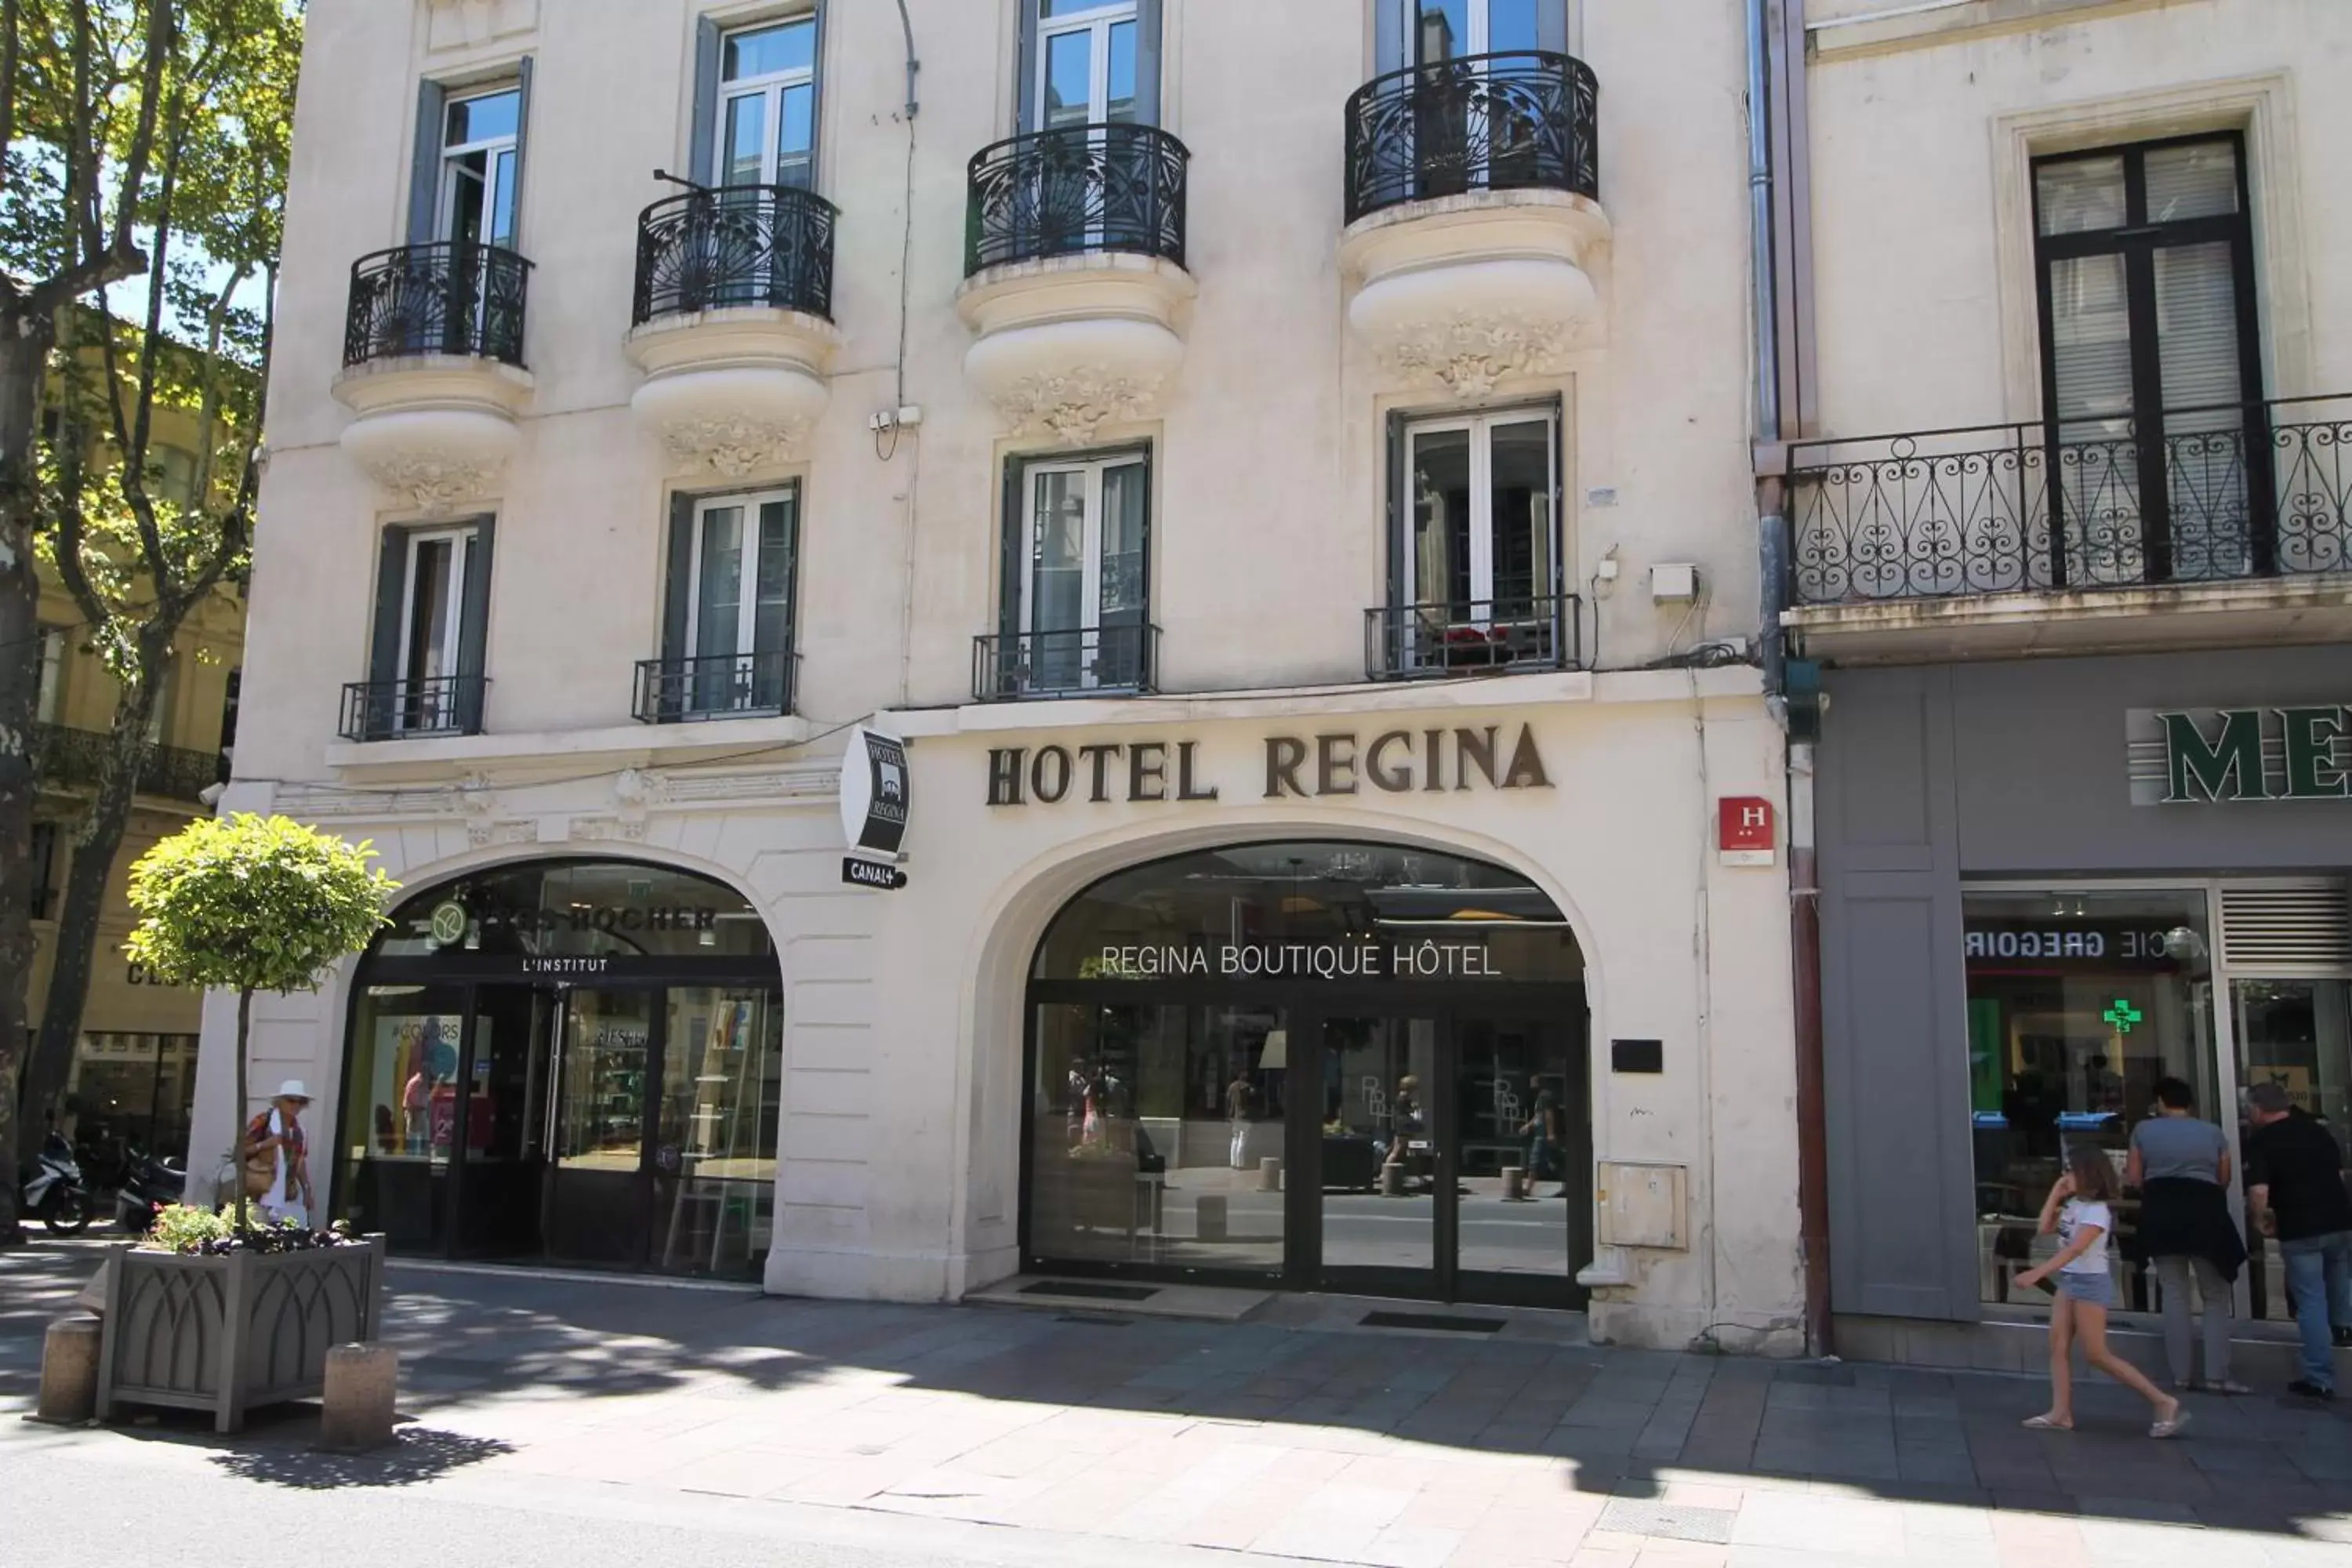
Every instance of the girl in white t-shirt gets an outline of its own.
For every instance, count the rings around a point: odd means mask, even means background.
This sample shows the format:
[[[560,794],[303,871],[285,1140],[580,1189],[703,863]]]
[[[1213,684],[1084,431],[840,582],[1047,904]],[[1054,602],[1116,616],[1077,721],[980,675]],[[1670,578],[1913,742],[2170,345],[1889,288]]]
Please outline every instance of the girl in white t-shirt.
[[[2158,1417],[2148,1431],[2153,1438],[2175,1437],[2188,1423],[2188,1413],[2178,1399],[2167,1395],[2109,1347],[2105,1334],[2107,1316],[2116,1299],[2108,1262],[2108,1240],[2115,1228],[2114,1208],[2121,1195],[2121,1184],[2104,1151],[2092,1143],[2078,1143],[2067,1151],[2067,1172],[2053,1184],[2040,1213],[2040,1234],[2058,1234],[2062,1247],[2055,1257],[2018,1275],[2014,1284],[2028,1288],[2054,1280],[2050,1332],[2051,1409],[2022,1423],[2031,1429],[2073,1429],[2071,1348],[2079,1338],[2087,1362],[2149,1401]]]

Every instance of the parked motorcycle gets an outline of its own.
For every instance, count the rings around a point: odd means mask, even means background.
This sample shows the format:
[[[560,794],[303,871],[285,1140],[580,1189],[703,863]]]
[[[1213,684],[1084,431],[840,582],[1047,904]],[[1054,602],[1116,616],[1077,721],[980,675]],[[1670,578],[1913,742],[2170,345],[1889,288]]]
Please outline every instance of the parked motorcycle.
[[[53,1132],[46,1140],[20,1196],[19,1213],[40,1218],[53,1234],[76,1235],[87,1226],[90,1216],[89,1196],[72,1150],[62,1137]]]
[[[163,1160],[132,1149],[126,1162],[127,1168],[116,1192],[116,1225],[124,1232],[143,1236],[152,1226],[157,1207],[182,1202],[185,1191],[186,1173]]]

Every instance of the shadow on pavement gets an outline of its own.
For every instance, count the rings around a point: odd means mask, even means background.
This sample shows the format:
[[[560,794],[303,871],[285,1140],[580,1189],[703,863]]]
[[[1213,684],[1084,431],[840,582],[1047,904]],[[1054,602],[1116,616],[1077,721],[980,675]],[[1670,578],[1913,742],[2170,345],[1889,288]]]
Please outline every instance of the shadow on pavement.
[[[386,1339],[402,1352],[402,1410],[428,1423],[441,1411],[479,1426],[487,1406],[512,1397],[595,1423],[599,1401],[669,1393],[709,1397],[731,1417],[762,1424],[835,1423],[845,1383],[919,1426],[926,1397],[958,1396],[1070,1414],[1134,1412],[1263,1431],[1249,1441],[1345,1444],[1372,1434],[1427,1446],[1432,1463],[1484,1453],[1549,1458],[1558,1492],[1605,1494],[1611,1510],[1670,1507],[1675,1484],[1836,1483],[1854,1496],[2131,1521],[2167,1521],[2297,1536],[2344,1534],[2352,1507],[2352,1405],[2312,1406],[2277,1397],[2191,1396],[2185,1440],[2150,1441],[2146,1409],[2127,1392],[2092,1379],[2078,1384],[2076,1433],[2028,1433],[2018,1426],[2047,1396],[2040,1379],[1862,1364],[1797,1363],[1450,1335],[1142,1320],[1110,1332],[1102,1320],[1000,1310],[784,1300],[737,1293],[395,1267]],[[422,1426],[405,1432],[399,1450],[352,1459],[294,1450],[282,1435],[203,1442],[231,1474],[299,1488],[406,1485],[494,1456],[504,1445]],[[37,1365],[39,1325],[96,1262],[95,1252],[70,1263],[0,1254],[0,1398],[17,1394],[22,1368]],[[810,1405],[767,1405],[742,1394],[822,1390]]]

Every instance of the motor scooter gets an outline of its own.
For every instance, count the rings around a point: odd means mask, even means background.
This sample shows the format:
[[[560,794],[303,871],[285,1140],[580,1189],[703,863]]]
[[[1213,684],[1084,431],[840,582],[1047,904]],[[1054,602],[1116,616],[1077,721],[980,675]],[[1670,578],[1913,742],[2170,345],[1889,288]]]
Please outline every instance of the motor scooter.
[[[53,1235],[76,1235],[87,1226],[89,1217],[89,1197],[78,1163],[68,1143],[54,1131],[47,1138],[20,1194],[19,1214],[40,1218]]]
[[[116,1226],[124,1232],[143,1236],[152,1227],[157,1208],[182,1202],[185,1193],[186,1173],[163,1159],[134,1150],[130,1151],[126,1163],[127,1169],[116,1193]]]

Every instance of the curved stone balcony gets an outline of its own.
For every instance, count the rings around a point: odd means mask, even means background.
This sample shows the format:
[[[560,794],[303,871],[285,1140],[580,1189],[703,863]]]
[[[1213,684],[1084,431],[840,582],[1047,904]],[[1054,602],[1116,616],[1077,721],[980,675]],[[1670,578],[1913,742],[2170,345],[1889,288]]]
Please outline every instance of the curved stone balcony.
[[[1598,199],[1597,82],[1585,64],[1563,54],[1528,52],[1461,58],[1381,76],[1352,95],[1347,111],[1347,216],[1339,256],[1343,272],[1357,285],[1349,307],[1349,326],[1393,375],[1440,386],[1466,400],[1489,395],[1507,377],[1550,373],[1571,349],[1596,340],[1604,316],[1589,262],[1610,232]]]
[[[640,216],[633,319],[625,352],[646,377],[630,399],[635,414],[659,438],[674,472],[706,470],[735,478],[792,459],[830,404],[829,371],[843,338],[830,319],[836,208],[810,192],[789,185],[702,189],[651,205]]]
[[[1016,435],[1049,434],[1069,447],[1087,444],[1105,425],[1150,416],[1173,381],[1183,359],[1185,311],[1197,289],[1184,264],[1188,152],[1177,139],[1150,125],[1104,124],[1068,127],[995,143],[971,161],[967,279],[957,297],[958,310],[978,337],[965,360],[966,376]]]
[[[464,504],[494,497],[520,434],[514,420],[530,395],[533,381],[521,363],[528,261],[510,251],[457,241],[378,251],[354,262],[347,310],[344,367],[332,386],[333,395],[356,414],[340,444],[397,504],[431,516],[445,515]]]

